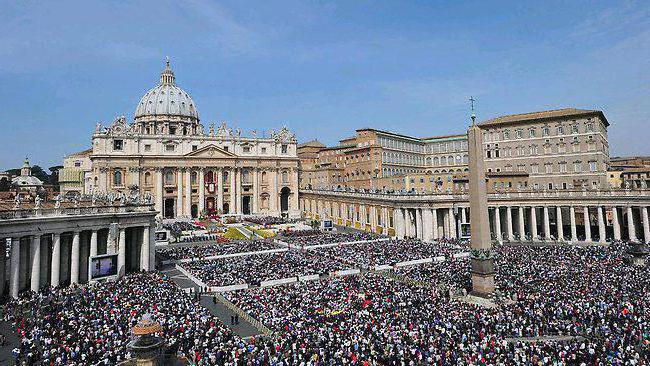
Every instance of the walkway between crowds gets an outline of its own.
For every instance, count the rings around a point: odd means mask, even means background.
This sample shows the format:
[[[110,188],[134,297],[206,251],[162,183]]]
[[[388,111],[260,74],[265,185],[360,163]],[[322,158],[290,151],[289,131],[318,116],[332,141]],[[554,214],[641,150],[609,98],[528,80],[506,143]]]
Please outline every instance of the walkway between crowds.
[[[2,346],[0,346],[0,365],[10,365],[14,364],[14,362],[12,354],[12,350],[17,347],[20,347],[20,338],[14,330],[9,322],[0,321],[0,334],[6,336],[6,343]]]
[[[212,315],[217,316],[222,322],[228,326],[238,335],[243,338],[259,335],[260,333],[257,328],[241,316],[239,316],[239,323],[235,325],[231,323],[231,317],[238,315],[224,304],[218,301],[215,303],[211,295],[205,294],[207,295],[201,296],[200,302],[204,307],[210,311]],[[190,291],[194,292],[198,291],[201,287],[173,266],[167,266],[161,271],[171,278],[178,286],[186,291]],[[9,350],[9,355],[11,356],[11,350]]]

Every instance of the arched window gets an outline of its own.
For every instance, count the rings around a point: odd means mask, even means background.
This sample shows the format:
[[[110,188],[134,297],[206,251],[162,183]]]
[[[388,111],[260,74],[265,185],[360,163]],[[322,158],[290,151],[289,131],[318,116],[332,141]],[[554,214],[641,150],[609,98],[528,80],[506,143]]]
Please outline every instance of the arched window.
[[[113,176],[113,185],[116,186],[121,186],[122,184],[122,174],[121,170],[118,169],[114,171]]]
[[[262,183],[267,183],[267,172],[263,171],[265,172],[262,172],[261,177]]]
[[[287,171],[283,171],[282,174],[282,182],[284,183],[288,183],[289,179],[288,178],[288,173]]]
[[[191,184],[193,185],[197,184],[198,179],[198,175],[196,171],[192,171],[194,172],[191,172],[190,181],[191,179]]]
[[[214,176],[212,171],[208,171],[205,175],[204,179],[206,183],[213,183],[213,178]]]
[[[144,182],[146,186],[151,185],[151,174],[150,172],[146,172],[144,176]]]

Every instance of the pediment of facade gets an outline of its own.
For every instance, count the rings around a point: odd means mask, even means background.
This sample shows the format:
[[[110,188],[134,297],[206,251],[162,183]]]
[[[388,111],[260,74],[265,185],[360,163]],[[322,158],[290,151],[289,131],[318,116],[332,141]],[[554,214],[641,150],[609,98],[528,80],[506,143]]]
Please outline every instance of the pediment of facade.
[[[217,146],[212,144],[211,144],[184,155],[188,157],[203,158],[229,158],[236,157],[236,155]]]

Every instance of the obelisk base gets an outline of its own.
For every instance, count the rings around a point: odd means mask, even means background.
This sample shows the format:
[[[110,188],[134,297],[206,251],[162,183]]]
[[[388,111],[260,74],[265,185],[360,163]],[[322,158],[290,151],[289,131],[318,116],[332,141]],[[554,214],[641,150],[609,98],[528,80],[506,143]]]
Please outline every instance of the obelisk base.
[[[495,288],[494,277],[494,262],[490,250],[473,250],[472,253],[471,265],[472,295],[487,298],[491,298]]]

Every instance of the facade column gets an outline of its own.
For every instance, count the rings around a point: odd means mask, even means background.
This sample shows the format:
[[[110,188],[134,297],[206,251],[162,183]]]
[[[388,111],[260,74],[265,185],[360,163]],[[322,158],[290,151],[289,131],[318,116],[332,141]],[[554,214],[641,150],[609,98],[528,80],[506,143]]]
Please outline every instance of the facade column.
[[[556,209],[556,220],[557,232],[558,240],[560,241],[564,241],[563,222],[562,214],[562,210],[561,206],[557,206]]]
[[[621,239],[621,234],[619,218],[618,214],[618,210],[616,206],[612,206],[611,208],[612,214],[612,222],[613,228],[614,240],[620,241]]]
[[[187,168],[186,172],[185,173],[185,180],[184,187],[185,191],[184,210],[184,216],[187,217],[191,218],[191,207],[192,195],[191,178],[192,172],[191,168]]]
[[[41,252],[40,248],[41,246],[41,235],[35,235],[32,237],[30,237],[31,243],[30,253],[31,257],[31,284],[30,282],[31,291],[38,292],[40,288],[40,286]]]
[[[219,213],[223,213],[223,207],[224,201],[223,192],[224,188],[223,179],[223,172],[222,168],[218,168],[216,171],[217,177],[217,209]]]
[[[546,240],[550,240],[551,239],[550,226],[550,222],[549,211],[548,206],[543,206],[543,216],[544,232],[544,236]]]
[[[460,208],[461,212],[461,222],[463,223],[467,223],[466,207],[462,207]]]
[[[163,209],[163,187],[164,183],[163,180],[163,168],[156,168],[155,171],[155,209],[159,212],[161,216],[164,216]]]
[[[125,274],[126,240],[126,235],[125,228],[119,228],[118,261],[118,265],[117,272],[119,278]]]
[[[16,298],[18,297],[20,281],[20,249],[21,245],[19,236],[16,238],[12,238],[11,243],[11,257],[10,280],[10,293],[11,297]]]
[[[585,233],[585,240],[586,242],[590,242],[592,241],[591,234],[591,226],[588,206],[584,206],[583,209],[584,214],[583,212],[584,220],[583,218],[584,223]]]
[[[232,169],[231,169],[229,174],[230,180],[230,202],[229,207],[230,213],[237,213],[236,196],[236,175],[235,177],[236,172],[234,168]]]
[[[634,224],[633,211],[632,206],[627,206],[627,212],[628,232],[629,240],[631,241],[635,241],[637,240],[636,236],[636,232]]]
[[[200,217],[205,210],[205,182],[204,178],[205,172],[203,167],[199,168],[198,177],[198,192],[199,196],[198,207],[198,214]]]
[[[531,224],[530,222],[531,227],[531,231],[532,241],[534,241],[538,240],[537,223],[536,213],[536,209],[535,206],[531,206]]]
[[[183,185],[183,174],[185,170],[184,168],[180,169],[177,169],[177,193],[176,212],[175,217],[178,218],[182,217],[183,213],[183,189],[182,191]]]
[[[242,206],[242,172],[241,168],[237,168],[239,169],[236,169],[236,203],[237,213],[239,214],[243,213]]]
[[[430,208],[424,208],[422,213],[423,229],[423,240],[426,241],[431,241],[432,239],[432,234],[431,230],[432,222],[431,216],[432,216]]]
[[[54,233],[53,236],[52,248],[51,269],[51,286],[56,287],[60,285],[60,264],[61,244],[61,240],[60,233]]]
[[[573,242],[577,242],[577,231],[575,214],[575,210],[574,206],[570,206],[570,216],[571,236],[571,241]]]
[[[603,213],[603,209],[602,206],[597,206],[597,216],[599,232],[599,242],[601,243],[605,243],[606,241],[606,231]]]
[[[525,239],[526,234],[525,229],[525,207],[519,205],[518,210],[518,216],[519,236],[519,240],[523,242]]]
[[[496,238],[498,242],[502,242],[503,240],[501,225],[500,210],[499,206],[496,206],[494,210],[494,214],[495,232]]]
[[[431,209],[432,217],[432,222],[433,228],[432,226],[433,232],[433,239],[435,240],[440,238],[439,234],[438,225],[437,209],[433,208]]]
[[[70,278],[71,284],[75,284],[79,283],[79,274],[80,252],[80,232],[76,230],[73,234],[71,249],[71,261]]]
[[[511,206],[506,206],[506,217],[507,233],[507,237],[508,241],[512,242],[514,239],[513,226],[512,211]]]
[[[254,168],[252,169],[253,179],[252,200],[252,213],[256,215],[259,211],[259,172],[258,168]]]
[[[143,229],[142,241],[140,253],[140,270],[150,271],[149,265],[149,261],[150,239],[150,226],[144,226]]]

